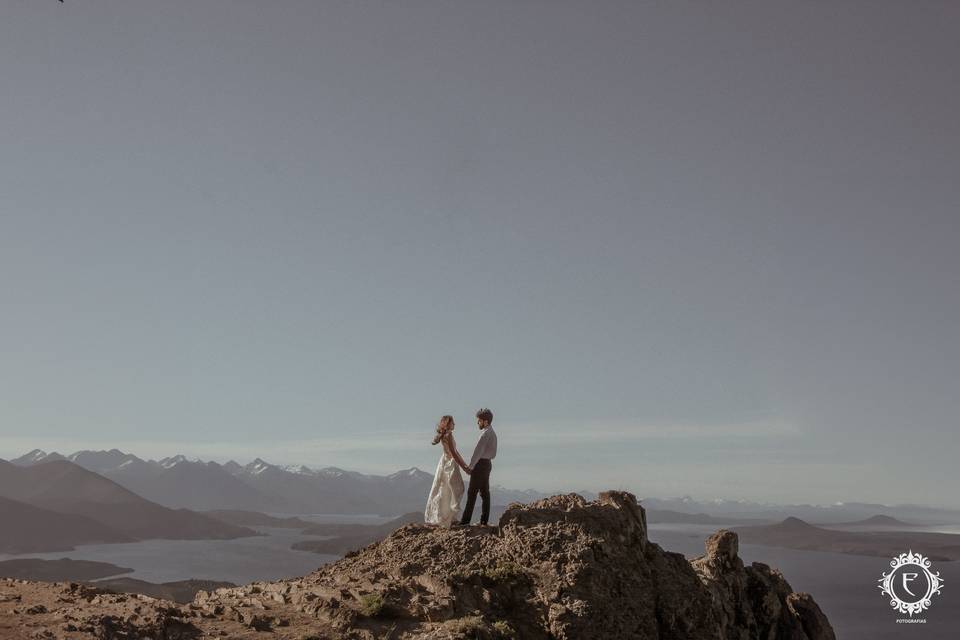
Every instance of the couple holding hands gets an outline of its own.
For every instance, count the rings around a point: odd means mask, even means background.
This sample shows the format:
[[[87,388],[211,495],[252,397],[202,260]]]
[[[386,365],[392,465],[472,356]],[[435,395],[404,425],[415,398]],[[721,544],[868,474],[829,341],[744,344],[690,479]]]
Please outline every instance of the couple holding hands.
[[[449,527],[455,525],[464,491],[464,484],[460,469],[470,476],[467,500],[459,525],[469,525],[478,492],[482,501],[480,524],[487,525],[490,511],[489,479],[492,468],[492,460],[497,454],[497,437],[492,427],[493,413],[485,408],[476,412],[477,425],[481,432],[469,464],[464,461],[457,449],[453,434],[455,423],[452,416],[444,415],[439,421],[432,444],[442,444],[443,451],[439,461],[425,509],[424,518],[425,523]]]

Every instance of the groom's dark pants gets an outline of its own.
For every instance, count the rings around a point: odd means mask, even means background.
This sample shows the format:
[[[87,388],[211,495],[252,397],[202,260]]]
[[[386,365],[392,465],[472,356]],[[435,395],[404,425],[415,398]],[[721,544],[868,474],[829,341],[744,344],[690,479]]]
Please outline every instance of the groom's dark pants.
[[[479,460],[471,472],[466,503],[461,521],[463,525],[469,524],[472,518],[477,494],[481,494],[482,506],[480,524],[484,525],[488,524],[491,498],[490,499],[489,478],[492,467],[491,460],[483,458]]]

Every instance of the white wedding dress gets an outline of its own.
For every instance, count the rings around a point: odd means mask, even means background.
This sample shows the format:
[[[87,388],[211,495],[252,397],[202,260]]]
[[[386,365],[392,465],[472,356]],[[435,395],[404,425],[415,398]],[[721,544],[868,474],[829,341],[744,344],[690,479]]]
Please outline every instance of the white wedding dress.
[[[454,436],[450,433],[447,437],[449,441],[441,441],[443,451],[437,467],[430,493],[426,505],[424,515],[424,521],[429,524],[435,524],[448,527],[457,521],[462,497],[464,493],[464,484],[459,467],[450,452],[455,446]]]

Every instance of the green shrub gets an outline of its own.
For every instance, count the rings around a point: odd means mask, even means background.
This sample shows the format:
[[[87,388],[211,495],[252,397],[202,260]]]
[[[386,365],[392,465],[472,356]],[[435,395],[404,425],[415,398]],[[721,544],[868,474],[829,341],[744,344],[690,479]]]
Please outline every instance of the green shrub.
[[[382,594],[378,593],[372,593],[362,596],[360,600],[361,612],[368,617],[375,617],[383,613],[386,605]]]
[[[526,578],[526,573],[520,566],[512,562],[498,564],[495,568],[485,570],[482,575],[486,578],[494,582],[502,582],[519,580]]]
[[[467,616],[446,622],[444,626],[456,636],[464,637],[470,640],[518,640],[519,636],[516,630],[505,620],[499,620],[490,625],[480,616]]]
[[[446,625],[452,632],[460,634],[469,635],[473,634],[474,637],[484,637],[488,629],[487,625],[480,616],[468,616],[448,621]]]

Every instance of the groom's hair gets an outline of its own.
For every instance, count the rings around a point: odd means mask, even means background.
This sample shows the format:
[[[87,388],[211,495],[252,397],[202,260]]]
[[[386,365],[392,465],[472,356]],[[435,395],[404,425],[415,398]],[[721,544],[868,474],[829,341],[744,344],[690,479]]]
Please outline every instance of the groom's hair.
[[[492,424],[493,416],[492,411],[487,408],[483,408],[478,410],[476,414],[476,418],[480,419]]]

